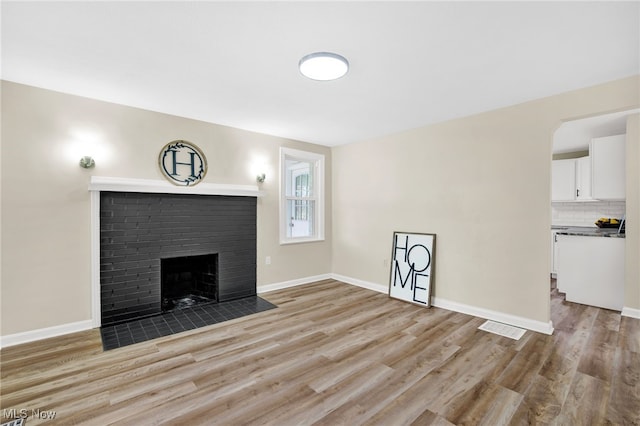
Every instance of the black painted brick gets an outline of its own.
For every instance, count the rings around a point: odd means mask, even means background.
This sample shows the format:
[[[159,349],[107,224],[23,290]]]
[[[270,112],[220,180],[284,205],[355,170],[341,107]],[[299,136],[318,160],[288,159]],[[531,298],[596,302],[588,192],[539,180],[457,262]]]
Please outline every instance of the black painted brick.
[[[181,256],[190,256],[214,253],[219,253],[219,302],[256,295],[256,201],[255,197],[199,196],[176,194],[153,194],[102,192],[100,218],[102,323],[107,324],[160,312],[160,259]]]

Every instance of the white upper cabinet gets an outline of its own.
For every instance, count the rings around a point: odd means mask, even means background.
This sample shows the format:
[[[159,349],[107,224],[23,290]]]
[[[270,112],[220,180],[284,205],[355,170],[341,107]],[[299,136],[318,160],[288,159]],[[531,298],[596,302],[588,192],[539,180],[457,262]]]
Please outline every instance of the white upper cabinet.
[[[588,201],[592,200],[591,193],[591,165],[590,156],[575,159],[555,160],[552,163],[552,201]]]
[[[581,201],[587,201],[592,200],[592,181],[591,160],[589,156],[576,159],[576,200]]]
[[[556,160],[552,161],[552,201],[574,201],[576,193],[576,162],[573,158],[566,160]]]
[[[590,141],[590,149],[592,181],[592,197],[599,200],[623,200],[626,198],[625,191],[625,135],[616,135],[607,137],[595,138]]]

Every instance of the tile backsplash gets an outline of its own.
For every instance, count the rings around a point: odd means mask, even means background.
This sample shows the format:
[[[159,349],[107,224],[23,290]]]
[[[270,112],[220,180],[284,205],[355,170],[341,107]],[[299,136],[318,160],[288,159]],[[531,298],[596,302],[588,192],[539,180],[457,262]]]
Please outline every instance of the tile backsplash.
[[[601,217],[621,218],[625,214],[626,204],[624,201],[599,201],[595,202],[552,202],[551,208],[552,212],[552,225],[583,226],[595,226],[594,222]]]

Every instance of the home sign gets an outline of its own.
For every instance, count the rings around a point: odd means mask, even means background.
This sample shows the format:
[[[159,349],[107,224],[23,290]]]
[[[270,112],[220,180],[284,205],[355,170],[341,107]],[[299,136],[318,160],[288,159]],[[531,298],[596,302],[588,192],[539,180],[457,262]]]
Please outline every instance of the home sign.
[[[195,145],[189,142],[182,140],[175,140],[165,145],[162,149],[159,156],[159,166],[163,176],[173,184],[183,186],[193,186],[199,183],[205,177],[207,170],[207,165],[206,158],[202,151]]]
[[[394,232],[392,248],[389,293],[390,297],[429,307],[431,303],[431,290],[433,278],[435,247],[436,234],[408,233]]]

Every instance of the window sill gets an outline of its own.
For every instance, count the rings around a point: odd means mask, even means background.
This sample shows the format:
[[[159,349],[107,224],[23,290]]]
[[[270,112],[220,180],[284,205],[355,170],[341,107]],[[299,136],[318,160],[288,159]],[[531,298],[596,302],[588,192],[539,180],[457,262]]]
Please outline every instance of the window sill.
[[[292,239],[280,240],[280,245],[284,245],[299,244],[306,243],[321,242],[325,241],[325,237],[318,238],[315,237],[311,238],[302,238]]]

